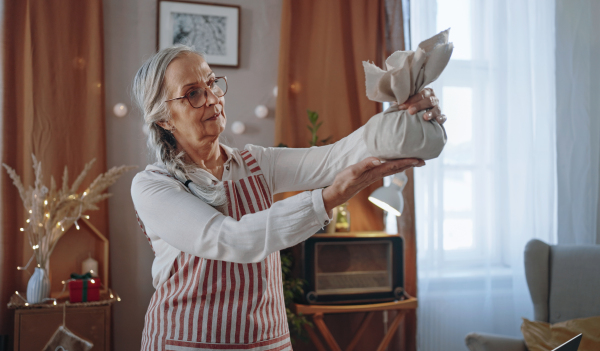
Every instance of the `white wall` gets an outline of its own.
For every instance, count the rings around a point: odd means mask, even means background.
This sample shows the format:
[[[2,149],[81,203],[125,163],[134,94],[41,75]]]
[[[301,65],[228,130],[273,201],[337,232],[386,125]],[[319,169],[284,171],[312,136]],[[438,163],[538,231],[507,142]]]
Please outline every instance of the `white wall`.
[[[105,76],[108,166],[127,164],[138,164],[140,171],[148,163],[140,113],[133,107],[130,92],[132,78],[144,60],[156,51],[156,0],[104,0],[105,60]],[[273,147],[274,137],[274,117],[275,97],[271,94],[277,79],[281,0],[244,1],[240,0],[211,0],[211,2],[241,5],[241,66],[237,69],[215,68],[216,73],[228,76],[230,86],[225,105],[229,125],[238,120],[246,123],[246,133],[236,137],[228,130],[224,133],[232,146],[239,147],[249,143]],[[137,224],[129,190],[135,172],[130,172],[109,190],[115,195],[109,201],[112,288],[121,295],[122,301],[114,306],[114,350],[139,350],[145,312],[154,290],[151,283],[151,268],[153,253]],[[112,106],[121,101],[129,106],[130,112],[125,118],[119,119],[112,114]],[[260,120],[253,115],[255,105],[263,104],[269,107],[270,113],[268,119]]]
[[[598,58],[600,54],[600,39],[597,34],[600,30],[600,23],[596,20],[600,15],[600,2],[593,0],[556,0],[556,12],[557,128],[557,181],[558,185],[557,212],[558,244],[600,244],[600,171],[600,70]]]

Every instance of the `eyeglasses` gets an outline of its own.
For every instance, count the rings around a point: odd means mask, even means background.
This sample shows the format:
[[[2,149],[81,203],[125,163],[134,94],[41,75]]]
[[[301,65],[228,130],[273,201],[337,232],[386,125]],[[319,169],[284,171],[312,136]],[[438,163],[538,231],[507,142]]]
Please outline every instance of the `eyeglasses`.
[[[208,94],[207,89],[203,88],[195,88],[184,95],[180,97],[167,100],[165,102],[186,98],[190,104],[194,108],[199,108],[203,107],[206,103]],[[223,76],[224,77],[217,77],[210,83],[209,88],[215,96],[219,98],[225,95],[227,91],[228,87],[227,82],[227,77]]]

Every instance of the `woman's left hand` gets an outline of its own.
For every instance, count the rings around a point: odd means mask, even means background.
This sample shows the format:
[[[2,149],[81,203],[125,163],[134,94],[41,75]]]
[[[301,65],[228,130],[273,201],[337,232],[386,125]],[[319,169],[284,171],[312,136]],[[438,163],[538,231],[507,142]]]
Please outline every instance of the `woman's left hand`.
[[[434,118],[439,124],[443,124],[446,120],[446,116],[441,111],[439,107],[439,101],[435,94],[431,88],[425,88],[418,93],[412,96],[404,103],[397,107],[401,110],[408,110],[409,114],[413,115],[420,111],[427,110],[427,112],[423,114],[423,118],[428,121]]]

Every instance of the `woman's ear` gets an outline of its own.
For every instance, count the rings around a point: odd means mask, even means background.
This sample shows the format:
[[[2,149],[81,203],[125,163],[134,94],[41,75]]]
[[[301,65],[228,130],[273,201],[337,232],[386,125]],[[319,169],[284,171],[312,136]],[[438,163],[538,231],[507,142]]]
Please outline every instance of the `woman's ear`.
[[[162,120],[160,121],[155,122],[155,123],[162,128],[167,131],[172,131],[170,130],[174,129],[174,126],[173,126],[167,121]]]

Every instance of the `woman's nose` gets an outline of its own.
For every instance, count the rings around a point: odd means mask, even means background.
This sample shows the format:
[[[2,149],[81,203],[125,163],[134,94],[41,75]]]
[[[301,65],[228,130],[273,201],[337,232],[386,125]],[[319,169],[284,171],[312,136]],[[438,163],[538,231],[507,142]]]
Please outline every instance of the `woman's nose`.
[[[206,105],[209,106],[216,104],[219,100],[219,99],[211,89],[207,89],[206,92],[207,95],[206,100]]]

